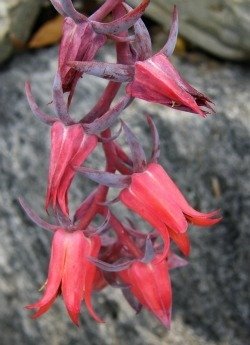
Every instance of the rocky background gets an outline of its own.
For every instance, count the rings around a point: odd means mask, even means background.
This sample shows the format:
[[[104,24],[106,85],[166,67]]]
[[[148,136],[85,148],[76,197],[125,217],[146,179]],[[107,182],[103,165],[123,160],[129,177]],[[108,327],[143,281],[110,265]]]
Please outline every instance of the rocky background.
[[[250,60],[250,41],[249,37],[250,31],[250,0],[190,0],[186,1],[180,0],[152,0],[151,5],[148,7],[147,14],[157,22],[162,25],[163,31],[168,29],[166,18],[162,13],[166,13],[171,14],[174,5],[177,5],[181,18],[179,31],[182,36],[195,45],[200,47],[206,51],[222,58],[237,60]],[[139,2],[135,0],[129,0],[130,3],[134,5]]]
[[[136,316],[127,304],[123,302],[119,290],[108,289],[94,297],[96,308],[106,321],[104,325],[97,325],[82,308],[81,328],[77,329],[68,319],[62,302],[59,298],[50,312],[38,320],[32,321],[23,306],[36,300],[41,295],[38,291],[46,278],[50,244],[50,234],[36,227],[25,217],[17,202],[17,197],[22,194],[40,215],[46,217],[43,208],[49,150],[49,139],[48,128],[33,118],[24,95],[24,81],[31,80],[36,99],[43,109],[52,113],[52,105],[45,106],[51,101],[51,82],[56,69],[57,46],[32,52],[22,52],[0,68],[0,216],[0,332],[2,345],[36,344],[67,345],[71,344],[102,345],[123,345],[127,344],[144,345],[246,345],[249,341],[250,298],[249,293],[249,259],[250,159],[250,114],[249,82],[250,72],[248,66],[223,62],[196,52],[190,52],[181,56],[174,57],[173,62],[192,85],[205,92],[214,100],[217,114],[205,119],[159,106],[151,105],[142,101],[136,102],[128,109],[124,118],[134,129],[146,147],[150,148],[149,133],[143,114],[145,110],[151,113],[160,131],[161,145],[161,162],[186,194],[192,205],[204,211],[220,207],[224,217],[223,222],[210,229],[191,228],[192,250],[189,266],[172,273],[174,296],[173,321],[171,332],[167,331],[151,316],[145,311]],[[78,114],[85,113],[92,105],[105,84],[102,80],[92,77],[83,77],[71,113]],[[83,178],[77,178],[71,198],[74,206],[90,188]],[[97,151],[89,165],[96,165],[101,156]],[[106,49],[99,58],[110,59],[111,49]]]

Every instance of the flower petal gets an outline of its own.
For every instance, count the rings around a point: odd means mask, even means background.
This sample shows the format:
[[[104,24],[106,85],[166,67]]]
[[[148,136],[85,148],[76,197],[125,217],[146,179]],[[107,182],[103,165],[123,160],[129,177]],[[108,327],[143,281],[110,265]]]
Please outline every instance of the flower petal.
[[[48,278],[46,285],[45,292],[42,298],[37,302],[33,304],[27,306],[28,309],[38,309],[42,308],[41,311],[45,310],[44,313],[53,302],[58,293],[58,290],[60,286],[63,274],[64,265],[66,252],[67,247],[66,234],[64,229],[58,229],[55,233],[53,238],[51,252],[51,256],[49,265]]]
[[[147,205],[145,206],[144,202],[145,198],[142,199],[137,197],[135,194],[131,193],[129,189],[127,188],[121,192],[119,196],[121,201],[129,208],[139,215],[144,219],[149,222],[162,237],[164,244],[164,248],[162,254],[161,253],[162,260],[166,258],[168,254],[170,243],[168,228],[166,226],[162,221],[156,213],[155,215],[154,209]]]
[[[190,252],[190,242],[189,237],[187,232],[185,233],[177,233],[171,229],[170,228],[168,229],[170,237],[175,243],[180,250],[185,256],[189,256]]]
[[[61,288],[63,297],[67,310],[72,321],[77,325],[79,324],[79,317],[81,301],[82,301],[84,293],[84,288],[86,272],[85,258],[85,254],[87,239],[85,239],[83,232],[79,230],[70,233],[68,232],[65,236],[66,244],[66,248],[65,261]]]
[[[166,180],[162,179],[160,180],[156,179],[152,172],[147,169],[143,173],[133,174],[132,177],[132,182],[129,188],[131,194],[136,195],[146,207],[151,209],[154,213],[157,218],[161,219],[162,223],[164,223],[169,227],[171,227],[174,231],[182,233],[187,230],[188,224],[182,211],[178,204],[175,201],[174,196],[168,192],[168,185],[166,184]]]
[[[162,167],[161,165],[152,163],[148,165],[147,170],[148,173],[151,174],[152,179],[155,179],[155,182],[164,181],[164,185],[166,188],[166,192],[171,195],[175,203],[179,206],[186,217],[190,222],[196,225],[207,226],[212,225],[218,223],[221,219],[221,217],[218,217],[218,210],[213,211],[208,213],[204,213],[197,211],[191,207],[177,186]]]
[[[88,252],[85,253],[86,257],[86,264],[85,262],[86,268],[85,289],[84,296],[85,294],[85,303],[88,310],[91,315],[97,322],[102,323],[104,322],[96,313],[93,308],[91,300],[91,295],[95,287],[94,286],[94,281],[97,269],[95,265],[88,260],[87,261],[87,256],[97,257],[99,253],[101,245],[101,241],[99,236],[94,236],[89,239],[88,240],[90,245],[89,248]]]
[[[95,148],[98,142],[97,137],[93,135],[89,135],[85,133],[81,126],[82,136],[77,143],[78,136],[75,142],[75,146],[74,150],[62,177],[58,189],[57,195],[58,203],[61,209],[64,214],[68,214],[67,199],[67,193],[73,179],[76,173],[75,169],[73,167],[79,166],[82,164]]]

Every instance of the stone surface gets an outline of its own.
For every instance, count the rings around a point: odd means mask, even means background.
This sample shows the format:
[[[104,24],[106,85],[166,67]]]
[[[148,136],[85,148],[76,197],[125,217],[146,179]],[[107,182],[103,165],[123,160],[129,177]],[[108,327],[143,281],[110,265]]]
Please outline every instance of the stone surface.
[[[180,0],[153,0],[145,12],[163,26],[165,30],[169,29],[170,16],[175,3],[178,7],[180,15],[180,34],[192,43],[213,54],[223,58],[238,60],[250,60],[250,0],[190,0],[186,1]],[[139,1],[132,0],[128,0],[134,7]]]
[[[202,91],[206,91],[216,104],[217,115],[205,119],[141,101],[133,103],[124,116],[149,150],[148,129],[142,114],[144,110],[151,112],[160,131],[161,145],[161,162],[180,186],[194,206],[204,211],[221,207],[225,221],[212,229],[191,229],[192,253],[189,266],[172,274],[174,291],[173,325],[169,333],[156,320],[145,311],[136,317],[116,289],[109,289],[94,297],[97,311],[106,319],[106,324],[98,325],[88,316],[84,307],[82,309],[81,326],[78,330],[68,319],[62,302],[59,298],[50,312],[35,322],[28,317],[30,313],[22,307],[40,297],[38,290],[45,280],[49,254],[50,234],[34,226],[24,215],[17,203],[17,197],[22,194],[42,216],[46,217],[42,209],[45,190],[48,155],[48,128],[33,118],[24,95],[24,81],[31,80],[35,96],[43,109],[52,112],[52,105],[44,106],[51,101],[51,81],[56,68],[57,47],[17,56],[0,72],[0,204],[0,317],[2,345],[36,344],[67,345],[73,344],[104,345],[123,345],[127,344],[142,345],[247,345],[249,340],[249,261],[249,216],[250,196],[249,173],[250,160],[249,81],[250,73],[247,67],[234,64],[222,64],[204,56],[190,55],[173,61],[189,82]],[[82,80],[77,93],[72,113],[80,114],[88,110],[104,84],[102,80],[91,77]],[[78,177],[71,198],[74,206],[90,188],[88,182]],[[96,165],[101,156],[96,152],[90,164]],[[109,59],[107,50],[105,60]]]
[[[0,0],[0,63],[7,59],[13,51],[15,47],[26,42],[27,38],[29,37],[30,31],[33,25],[39,11],[40,5],[41,7],[42,0]]]

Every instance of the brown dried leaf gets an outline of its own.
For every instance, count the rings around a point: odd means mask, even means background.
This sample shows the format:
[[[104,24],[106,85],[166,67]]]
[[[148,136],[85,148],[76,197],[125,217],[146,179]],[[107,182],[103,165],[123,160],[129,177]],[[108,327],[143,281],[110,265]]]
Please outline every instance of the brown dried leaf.
[[[179,53],[180,55],[186,53],[187,49],[187,45],[185,39],[181,37],[178,37],[177,40],[175,49],[175,53],[178,55]]]
[[[36,49],[55,44],[60,40],[62,33],[63,18],[62,16],[58,16],[44,23],[32,37],[28,44],[28,48],[32,49]]]

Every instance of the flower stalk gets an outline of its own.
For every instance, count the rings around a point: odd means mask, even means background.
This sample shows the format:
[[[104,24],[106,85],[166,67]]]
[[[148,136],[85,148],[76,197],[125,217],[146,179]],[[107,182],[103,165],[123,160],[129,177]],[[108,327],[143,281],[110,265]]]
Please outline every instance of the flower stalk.
[[[36,318],[47,312],[57,297],[61,294],[71,320],[78,326],[81,304],[85,304],[90,315],[98,322],[103,322],[92,306],[92,293],[103,289],[108,285],[121,289],[126,300],[138,312],[144,307],[154,314],[165,327],[169,328],[171,322],[172,292],[169,270],[186,265],[187,261],[173,252],[172,244],[176,245],[184,256],[188,257],[190,252],[189,225],[212,226],[221,220],[218,210],[206,213],[194,209],[160,163],[160,138],[152,117],[146,117],[151,134],[152,148],[148,160],[141,143],[128,125],[121,119],[123,111],[136,98],[196,114],[203,117],[212,112],[211,102],[208,97],[195,89],[179,74],[170,61],[178,35],[178,14],[175,6],[167,44],[158,52],[153,53],[149,33],[141,17],[150,4],[150,0],[142,0],[134,9],[123,0],[106,0],[98,10],[88,17],[75,9],[71,0],[51,0],[52,5],[64,18],[63,35],[60,45],[57,70],[52,88],[53,103],[55,115],[49,115],[39,108],[32,94],[30,83],[26,83],[26,94],[31,110],[37,118],[50,127],[51,135],[51,150],[44,209],[54,218],[52,224],[35,213],[24,199],[20,197],[20,203],[29,218],[37,225],[53,233],[48,275],[43,296],[36,302],[26,307],[36,311],[32,317]],[[69,110],[79,80],[85,73],[108,80],[107,85],[91,110],[76,121]],[[87,182],[89,178],[99,184],[79,205],[75,212],[71,210],[68,196],[77,173]],[[116,63],[96,60],[96,54],[109,40],[115,45]],[[104,171],[85,166],[86,161],[98,146],[103,151]],[[144,226],[142,230],[122,213],[112,210],[114,202],[138,216]],[[117,140],[122,134],[131,150],[129,155]],[[119,188],[115,200],[108,200],[109,188]],[[113,127],[119,120],[122,126],[116,133]],[[97,227],[101,217],[104,222]]]

